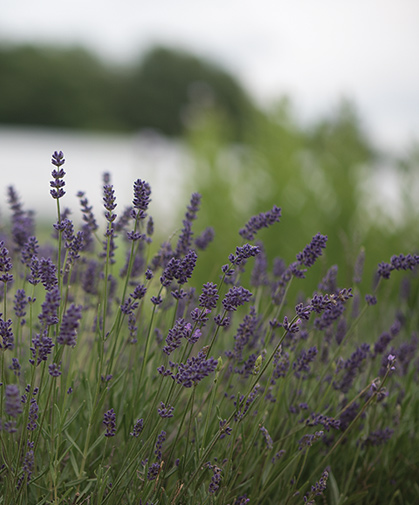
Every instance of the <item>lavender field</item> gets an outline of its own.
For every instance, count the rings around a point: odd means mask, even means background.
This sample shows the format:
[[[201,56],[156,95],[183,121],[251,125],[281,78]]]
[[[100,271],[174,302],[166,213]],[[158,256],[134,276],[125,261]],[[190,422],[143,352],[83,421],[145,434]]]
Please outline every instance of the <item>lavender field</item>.
[[[203,283],[195,273],[201,260],[214,262],[217,237],[213,227],[200,225],[200,207],[206,204],[199,193],[192,193],[181,224],[164,241],[155,243],[154,223],[148,207],[153,196],[149,183],[139,178],[133,181],[132,200],[120,202],[113,186],[113,173],[103,173],[103,210],[95,216],[85,188],[71,188],[78,193],[79,209],[66,209],[67,190],[64,153],[53,152],[50,196],[57,210],[47,239],[38,240],[36,219],[15,188],[7,188],[10,222],[2,224],[0,241],[1,305],[0,327],[1,371],[0,417],[1,421],[0,502],[22,504],[290,504],[415,504],[419,495],[417,444],[419,360],[418,349],[418,254],[414,251],[376,258],[373,283],[363,280],[366,249],[361,248],[353,264],[348,283],[341,284],[340,265],[328,262],[328,249],[335,238],[321,232],[303,238],[306,244],[289,262],[278,256],[269,256],[261,235],[270,243],[287,218],[278,203],[254,215],[236,229],[235,246],[219,264],[213,265]],[[72,221],[78,212],[80,225]]]

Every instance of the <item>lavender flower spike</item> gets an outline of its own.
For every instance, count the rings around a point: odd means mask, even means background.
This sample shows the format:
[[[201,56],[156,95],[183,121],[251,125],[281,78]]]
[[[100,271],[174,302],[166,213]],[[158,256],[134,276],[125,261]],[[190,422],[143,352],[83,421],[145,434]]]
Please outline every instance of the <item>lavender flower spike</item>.
[[[14,418],[21,414],[23,410],[21,404],[18,386],[13,384],[6,386],[5,394],[6,398],[5,405],[5,413],[10,416]]]
[[[240,306],[249,301],[252,295],[252,293],[246,289],[240,286],[233,286],[226,294],[224,299],[223,299],[222,303],[224,310],[229,311],[236,311],[238,306]]]
[[[315,263],[316,259],[322,255],[322,249],[326,248],[327,237],[326,235],[322,235],[318,232],[313,238],[311,242],[305,247],[303,251],[297,254],[297,261],[302,265],[307,267],[311,267]]]
[[[150,185],[146,182],[139,179],[134,182],[134,193],[133,204],[134,208],[138,210],[137,216],[141,219],[143,219],[147,216],[146,212],[148,208],[150,202],[150,198],[151,190]]]
[[[111,437],[115,436],[116,432],[116,415],[113,408],[104,413],[104,418],[103,423],[106,427],[106,430],[105,437]]]
[[[12,263],[10,258],[8,249],[4,246],[4,242],[2,240],[0,243],[0,273],[2,273],[0,276],[0,281],[3,281],[5,283],[9,282],[13,280],[13,275],[8,273],[12,268]]]
[[[63,189],[65,183],[63,179],[65,175],[64,169],[60,168],[65,162],[64,155],[61,150],[60,152],[55,151],[52,156],[51,163],[59,169],[53,169],[51,174],[54,180],[50,182],[50,188],[54,188],[49,191],[51,195],[54,199],[58,199],[64,196],[65,192]]]
[[[275,223],[275,222],[279,222],[281,215],[281,209],[274,204],[273,208],[265,213],[261,213],[252,217],[245,226],[245,227],[240,230],[239,233],[244,239],[249,240],[253,240],[257,232],[262,228],[266,228]]]
[[[77,306],[72,304],[68,309],[63,318],[62,323],[60,328],[60,332],[57,338],[57,343],[64,345],[68,345],[72,347],[76,345],[77,330],[79,326],[79,322],[81,318],[82,312],[82,305]]]

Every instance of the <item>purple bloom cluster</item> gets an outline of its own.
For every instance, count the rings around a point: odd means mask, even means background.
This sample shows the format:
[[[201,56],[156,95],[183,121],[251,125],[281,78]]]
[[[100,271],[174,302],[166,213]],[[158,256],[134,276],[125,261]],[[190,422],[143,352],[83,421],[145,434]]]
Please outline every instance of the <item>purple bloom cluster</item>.
[[[268,450],[272,450],[273,448],[273,441],[267,429],[263,426],[260,429],[260,430],[263,434],[265,439]]]
[[[163,418],[169,418],[173,417],[173,415],[174,407],[168,404],[167,407],[162,401],[160,404],[160,408],[157,409],[158,415]]]
[[[220,440],[226,437],[226,436],[230,436],[232,433],[232,428],[227,425],[227,420],[225,419],[219,421],[219,428],[221,432],[220,439]]]
[[[18,386],[14,384],[6,385],[5,392],[5,414],[15,418],[20,414],[21,414],[23,410],[21,404],[21,398],[20,398]]]
[[[260,229],[269,227],[280,220],[281,214],[281,208],[274,205],[272,209],[264,213],[263,212],[250,218],[250,220],[246,223],[245,227],[240,230],[239,233],[244,239],[252,241],[257,233]]]
[[[179,384],[187,388],[189,388],[198,383],[205,377],[214,372],[218,364],[218,361],[212,357],[206,359],[206,350],[200,350],[197,355],[187,359],[186,363],[181,363],[177,365],[177,373],[172,375],[173,379]]]
[[[303,349],[297,359],[293,364],[294,375],[298,378],[300,378],[302,372],[309,373],[311,369],[309,364],[314,360],[318,353],[317,349],[315,346],[308,349],[308,351]],[[302,377],[306,378],[307,376]]]
[[[213,475],[211,479],[208,491],[210,494],[214,494],[219,488],[221,483],[221,468],[220,468],[215,465],[213,465],[209,462],[208,462],[204,465],[208,468],[213,471]]]
[[[209,244],[213,241],[215,234],[214,230],[212,227],[208,227],[195,239],[194,243],[197,249],[204,250],[208,247]]]
[[[8,202],[10,205],[12,211],[11,222],[11,231],[16,251],[22,250],[29,237],[34,234],[34,227],[33,212],[24,210],[12,185],[7,188],[8,194]]]
[[[166,433],[163,429],[159,435],[158,434],[157,440],[155,445],[155,449],[154,453],[158,461],[161,461],[162,457],[162,453],[161,451],[163,444],[166,439]]]
[[[58,287],[56,287],[46,292],[45,302],[42,305],[42,311],[38,317],[44,329],[47,327],[58,323],[58,311],[60,304],[61,299],[60,294]]]
[[[336,430],[340,428],[340,421],[331,417],[326,416],[321,414],[312,413],[310,417],[305,421],[306,426],[311,426],[322,425],[327,432],[330,431],[330,428],[336,429]]]
[[[42,361],[46,361],[49,354],[51,354],[54,344],[51,337],[48,336],[47,330],[46,330],[32,338],[32,346],[30,349],[33,358],[28,361],[33,365],[35,365],[35,357],[36,359],[36,366],[38,366]]]
[[[347,393],[361,368],[364,361],[368,356],[370,351],[370,346],[367,344],[363,344],[355,350],[349,359],[340,363],[337,368],[336,373],[338,373],[342,368],[344,371],[343,376],[340,380],[333,383],[334,388],[343,392]]]
[[[324,471],[319,481],[315,483],[315,485],[311,487],[311,489],[310,493],[306,494],[304,497],[304,504],[307,505],[315,505],[314,497],[322,495],[324,491],[325,491],[327,486],[327,482],[329,474],[328,470],[324,470]]]
[[[62,374],[61,369],[61,364],[53,363],[48,366],[48,373],[53,377],[58,377]]]
[[[55,151],[52,156],[51,163],[59,169],[53,169],[51,174],[54,180],[50,182],[50,188],[54,188],[49,191],[51,195],[54,199],[58,199],[64,196],[65,192],[63,188],[65,186],[65,182],[63,179],[65,175],[64,169],[60,168],[65,162],[64,155],[62,151]]]
[[[251,299],[252,293],[246,289],[241,286],[232,286],[226,294],[222,302],[223,307],[225,311],[236,311],[239,306],[243,305]]]
[[[0,280],[5,284],[13,280],[13,275],[8,272],[12,269],[12,263],[10,258],[8,249],[4,246],[4,242],[2,240],[0,243]]]
[[[362,446],[366,447],[371,446],[377,446],[385,444],[392,436],[394,432],[394,430],[387,427],[383,430],[377,430],[370,433],[367,438],[363,441]]]
[[[242,404],[246,396],[242,395],[234,403],[236,408],[239,407],[238,411],[235,414],[234,420],[237,422],[243,419],[247,413],[251,405],[256,399],[260,388],[260,384],[256,384],[255,386],[248,396],[243,406]]]
[[[174,327],[170,329],[166,338],[166,344],[163,348],[163,352],[168,355],[169,355],[181,345],[181,339],[183,338],[188,339],[191,334],[192,326],[189,322],[188,324],[183,318],[179,318],[175,323]]]
[[[257,315],[255,307],[251,306],[249,313],[243,319],[242,323],[240,323],[235,336],[234,337],[235,341],[234,348],[234,355],[237,361],[241,361],[244,348],[249,344],[250,348],[254,346],[256,341],[259,337],[261,324],[261,318]]]
[[[115,436],[116,432],[116,413],[115,413],[113,408],[104,413],[104,417],[103,424],[105,425],[106,429],[105,437],[111,437]]]
[[[144,425],[143,419],[141,418],[142,419],[138,419],[134,425],[133,430],[134,431],[130,432],[130,435],[136,438],[139,436],[143,429]]]
[[[10,319],[6,320],[6,321],[2,318],[2,314],[0,312],[0,336],[2,340],[0,344],[0,349],[4,349],[4,350],[8,349],[10,350],[14,349],[14,337],[13,332],[11,328],[12,324],[12,320]]]
[[[138,179],[134,182],[133,193],[134,191],[133,206],[137,211],[136,215],[132,216],[135,218],[143,219],[147,216],[146,212],[148,208],[150,202],[151,188],[149,184],[141,179]]]
[[[235,254],[230,254],[229,259],[230,263],[237,266],[245,263],[248,258],[254,257],[260,253],[260,246],[253,246],[249,244],[245,244],[244,246],[240,247],[236,247],[236,251]]]
[[[32,258],[37,256],[39,247],[38,242],[35,236],[30,236],[25,242],[22,248],[21,253],[21,262],[27,266],[30,267],[31,262]]]
[[[180,258],[181,256],[186,255],[191,246],[193,233],[192,230],[192,222],[196,219],[197,213],[199,209],[201,199],[201,195],[198,193],[192,193],[190,203],[187,207],[187,211],[184,220],[182,221],[183,227],[180,234],[174,254],[176,258]]]
[[[211,282],[207,282],[209,283],[204,284],[202,288],[202,293],[199,297],[199,306],[210,310],[214,309],[216,306],[219,298],[218,289],[217,285]]]
[[[104,206],[106,210],[105,215],[106,220],[110,223],[114,222],[117,216],[113,212],[117,205],[115,201],[115,197],[114,190],[112,185],[106,184],[103,188],[104,194],[103,198]]]
[[[28,431],[33,431],[38,427],[37,423],[39,408],[37,403],[35,399],[33,397],[30,404],[28,421],[27,428]]]
[[[161,284],[166,287],[169,287],[174,279],[176,279],[180,285],[185,284],[192,275],[194,269],[196,264],[197,258],[197,253],[193,250],[189,250],[185,257],[181,259],[173,257],[171,258],[163,272],[163,273],[160,279]]]
[[[147,473],[147,479],[150,481],[154,481],[157,477],[159,475],[160,469],[160,464],[158,463],[153,463],[152,466],[151,464]]]
[[[378,270],[377,272],[379,276],[385,279],[389,279],[390,275],[393,270],[413,270],[419,263],[419,254],[412,255],[412,254],[405,255],[402,254],[398,255],[393,255],[390,261],[390,264],[383,262],[378,265]]]
[[[39,277],[42,283],[47,291],[51,291],[58,283],[57,275],[56,271],[56,267],[50,258],[41,258],[38,260],[33,256],[31,264],[31,270],[35,273],[36,268],[37,272],[34,278]]]
[[[9,365],[9,369],[12,370],[15,376],[19,377],[20,375],[21,366],[18,359],[13,357],[12,359],[12,363],[13,364]]]
[[[59,334],[57,338],[57,342],[62,345],[67,345],[73,347],[76,345],[77,332],[82,314],[82,305],[77,306],[72,303],[64,315],[62,321]]]
[[[18,491],[21,487],[26,477],[26,483],[29,484],[33,471],[35,463],[34,460],[34,442],[27,441],[28,450],[25,455],[23,463],[23,474],[19,478],[16,487]]]
[[[86,193],[79,191],[76,196],[80,199],[80,203],[81,209],[83,215],[82,218],[85,223],[85,227],[84,230],[88,229],[92,233],[96,231],[98,227],[95,217],[92,211],[93,207],[89,205],[88,199],[84,197]]]
[[[302,265],[307,267],[311,267],[315,263],[316,259],[322,255],[322,249],[326,249],[327,236],[317,233],[312,239],[312,241],[305,247],[303,251],[297,254],[297,261]]]
[[[20,320],[21,325],[25,325],[25,320],[23,319],[26,314],[25,310],[28,303],[27,297],[24,289],[18,289],[15,294],[14,303],[14,310],[16,317],[21,318],[21,322]]]
[[[302,437],[299,441],[299,450],[301,451],[305,450],[309,447],[310,447],[317,441],[323,437],[324,433],[323,431],[317,431],[313,434],[307,434]]]
[[[289,369],[290,365],[289,355],[288,351],[283,354],[282,355],[282,351],[278,351],[274,356],[274,360],[273,381],[281,377],[285,377]]]

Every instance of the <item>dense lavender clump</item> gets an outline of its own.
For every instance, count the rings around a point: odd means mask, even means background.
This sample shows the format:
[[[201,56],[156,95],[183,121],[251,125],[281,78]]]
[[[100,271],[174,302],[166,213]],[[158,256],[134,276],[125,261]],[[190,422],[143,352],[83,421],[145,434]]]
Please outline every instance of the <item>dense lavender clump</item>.
[[[405,270],[399,290],[374,279],[370,295],[365,295],[362,278],[366,252],[361,248],[354,269],[323,263],[311,271],[311,279],[300,281],[324,253],[328,236],[318,233],[291,264],[269,256],[274,247],[288,257],[287,237],[274,237],[266,247],[260,239],[253,244],[256,234],[280,220],[280,207],[253,216],[240,231],[241,243],[231,249],[227,266],[217,261],[221,249],[214,248],[211,268],[200,270],[198,256],[214,237],[214,228],[206,228],[196,239],[192,230],[202,198],[193,193],[177,240],[175,231],[153,254],[154,222],[148,214],[151,197],[150,184],[138,178],[134,183],[134,199],[116,216],[116,197],[110,174],[103,174],[104,219],[99,224],[83,191],[78,194],[83,222],[71,218],[71,210],[62,205],[65,193],[63,152],[54,153],[51,192],[56,202],[57,216],[47,243],[37,241],[31,212],[25,211],[12,187],[8,193],[12,217],[0,229],[0,433],[1,437],[0,485],[3,503],[73,502],[150,504],[154,503],[246,505],[252,503],[314,503],[332,499],[336,490],[349,502],[362,500],[371,505],[394,501],[396,495],[401,503],[416,503],[414,461],[418,438],[413,426],[417,408],[415,388],[419,382],[419,336],[417,332],[417,254],[399,255],[378,267],[381,277],[388,278],[393,270]],[[354,288],[339,288],[338,279],[352,279]],[[352,257],[356,242],[345,249],[345,260]],[[325,493],[328,476],[334,481],[330,496]],[[329,227],[334,242],[339,239]]]

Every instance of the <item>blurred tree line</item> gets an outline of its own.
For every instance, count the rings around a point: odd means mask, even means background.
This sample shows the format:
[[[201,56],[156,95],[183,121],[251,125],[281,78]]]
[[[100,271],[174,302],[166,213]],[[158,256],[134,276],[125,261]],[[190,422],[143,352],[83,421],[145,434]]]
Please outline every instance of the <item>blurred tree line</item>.
[[[213,269],[226,262],[228,256],[240,242],[238,231],[252,215],[269,210],[274,204],[282,208],[283,219],[274,228],[259,233],[266,242],[266,251],[270,262],[278,255],[289,264],[317,232],[328,234],[327,260],[313,267],[321,270],[334,262],[342,267],[338,281],[341,286],[352,286],[354,262],[362,249],[366,251],[364,281],[369,287],[378,262],[388,261],[393,253],[418,252],[416,228],[419,221],[419,209],[417,205],[419,149],[415,146],[401,159],[384,159],[365,132],[355,107],[345,99],[337,104],[333,112],[307,125],[299,122],[289,99],[283,98],[264,110],[257,106],[235,77],[215,64],[188,52],[156,46],[138,60],[124,65],[105,63],[81,48],[62,49],[24,46],[0,48],[0,123],[6,124],[58,126],[72,128],[128,132],[151,128],[165,135],[176,137],[188,146],[192,161],[186,193],[199,191],[203,196],[197,233],[207,226],[214,226],[217,239],[202,255],[196,275],[197,286],[216,274]],[[382,164],[391,165],[400,185],[397,208],[378,204],[377,196],[382,192]],[[309,273],[315,290],[318,275]]]
[[[181,136],[194,117],[197,108],[215,105],[224,111],[226,121],[230,123],[230,130],[237,139],[242,134],[242,125],[253,106],[252,101],[235,78],[217,65],[183,51],[156,46],[138,60],[126,65],[105,63],[83,48],[61,48],[26,46],[13,47],[0,47],[0,90],[2,98],[0,102],[0,123],[8,124],[53,126],[94,130],[133,131],[145,128],[153,128],[166,135]]]

